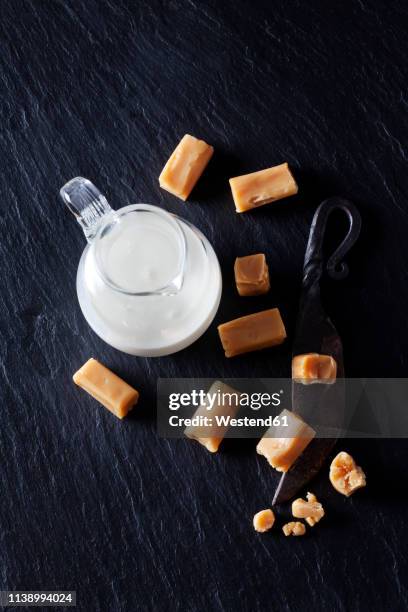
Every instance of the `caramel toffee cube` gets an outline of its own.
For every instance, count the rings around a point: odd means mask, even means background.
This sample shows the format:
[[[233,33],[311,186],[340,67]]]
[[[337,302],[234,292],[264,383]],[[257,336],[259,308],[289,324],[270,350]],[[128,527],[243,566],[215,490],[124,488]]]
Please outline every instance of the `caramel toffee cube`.
[[[280,424],[269,428],[256,447],[257,453],[264,456],[272,467],[281,472],[287,472],[296,460],[315,436],[316,432],[310,427],[297,415],[292,412],[285,409],[280,415]]]
[[[327,384],[335,382],[337,373],[337,364],[333,357],[326,355],[322,355],[315,353],[309,353],[295,356],[292,361],[292,378],[296,381],[304,384],[317,383],[325,383]]]
[[[73,379],[75,383],[82,388],[120,419],[124,418],[134,405],[138,402],[139,392],[133,388],[103,365],[96,360],[91,358],[74,374]]]
[[[218,326],[218,331],[225,353],[226,357],[231,357],[241,354],[274,346],[282,343],[286,337],[286,331],[278,308],[274,308],[256,313],[236,319]]]
[[[249,174],[236,177],[229,180],[236,209],[237,212],[244,212],[271,202],[291,196],[298,192],[298,187],[291,172],[287,163],[283,164]]]
[[[231,387],[220,381],[215,381],[207,392],[206,402],[199,407],[193,416],[200,423],[200,417],[210,417],[213,425],[203,426],[199,424],[186,427],[184,431],[185,436],[189,438],[197,441],[205,447],[210,453],[216,453],[228,429],[228,425],[216,425],[216,417],[235,417],[239,409],[239,399],[240,393]],[[215,398],[213,401],[209,402],[209,397]]]
[[[264,253],[236,258],[234,269],[236,284],[238,292],[241,296],[247,296],[260,295],[270,290],[269,272]]]
[[[165,165],[159,177],[159,182],[161,187],[176,196],[185,201],[188,197],[203,172],[214,152],[214,148],[203,141],[190,135],[186,134],[181,140]]]

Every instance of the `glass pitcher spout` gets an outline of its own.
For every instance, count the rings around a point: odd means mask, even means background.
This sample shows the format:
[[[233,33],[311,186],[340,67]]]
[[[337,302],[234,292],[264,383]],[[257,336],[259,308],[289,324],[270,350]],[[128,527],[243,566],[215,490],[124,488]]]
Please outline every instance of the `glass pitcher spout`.
[[[93,183],[87,179],[82,177],[76,177],[67,182],[60,190],[60,196],[69,209],[74,215],[82,228],[88,242],[91,243],[97,232],[101,221],[106,215],[114,212],[106,199]]]

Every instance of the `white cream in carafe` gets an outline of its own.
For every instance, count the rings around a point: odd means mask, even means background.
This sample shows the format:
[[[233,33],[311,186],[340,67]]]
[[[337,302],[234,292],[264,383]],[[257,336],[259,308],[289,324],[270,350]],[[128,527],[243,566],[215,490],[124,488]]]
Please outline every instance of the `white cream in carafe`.
[[[219,304],[221,289],[221,275],[217,258],[208,240],[191,224],[151,205],[132,205],[115,212],[109,208],[105,218],[82,255],[77,276],[77,291],[81,308],[88,322],[97,334],[117,349],[136,355],[151,356],[170,354],[190,345],[205,331],[213,319]]]

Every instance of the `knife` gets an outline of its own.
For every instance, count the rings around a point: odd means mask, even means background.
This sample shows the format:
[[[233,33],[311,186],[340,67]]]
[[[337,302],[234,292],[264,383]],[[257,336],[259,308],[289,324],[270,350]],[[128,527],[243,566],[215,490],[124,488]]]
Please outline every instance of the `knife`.
[[[342,343],[336,329],[324,310],[321,301],[320,282],[325,271],[333,280],[345,279],[348,274],[348,265],[342,260],[359,237],[361,226],[361,217],[353,202],[337,197],[326,200],[320,204],[313,218],[304,260],[302,289],[293,350],[293,356],[309,353],[318,353],[332,356],[337,364],[337,377],[334,384],[303,384],[292,380],[292,410],[316,430],[316,436],[308,445],[289,470],[282,475],[274,496],[273,505],[289,500],[315,476],[332,450],[338,438],[338,434],[345,425],[345,387]],[[329,216],[335,211],[343,211],[347,215],[349,223],[348,233],[341,244],[325,263],[323,253],[323,245]]]

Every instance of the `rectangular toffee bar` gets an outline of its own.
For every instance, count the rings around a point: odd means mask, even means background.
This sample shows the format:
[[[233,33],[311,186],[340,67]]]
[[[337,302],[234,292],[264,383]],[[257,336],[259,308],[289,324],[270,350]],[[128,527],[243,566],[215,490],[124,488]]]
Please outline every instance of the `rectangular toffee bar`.
[[[226,433],[229,426],[215,425],[215,416],[235,417],[239,409],[239,392],[224,383],[220,381],[215,381],[206,394],[215,395],[219,393],[221,398],[224,397],[223,401],[215,402],[210,411],[209,404],[205,403],[198,408],[192,417],[210,417],[212,420],[212,426],[190,426],[186,427],[184,434],[189,438],[196,440],[211,452],[216,453]]]
[[[292,196],[298,192],[298,187],[287,163],[283,164],[248,174],[232,178],[229,180],[236,209],[237,212],[241,213],[277,200]]]
[[[281,344],[286,338],[286,330],[278,308],[274,308],[259,312],[236,319],[218,326],[218,331],[225,353],[226,357],[231,357],[241,354],[270,347]]]
[[[272,426],[264,435],[256,447],[257,453],[264,456],[272,467],[281,472],[287,472],[306,447],[315,436],[316,432],[297,415],[286,409],[279,415],[281,419],[285,416],[287,420],[287,425],[281,424],[277,426]]]
[[[203,172],[214,152],[214,148],[205,142],[190,135],[186,134],[181,140],[165,165],[159,177],[159,182],[161,187],[184,201],[188,198],[192,190]]]
[[[95,359],[91,358],[74,374],[73,379],[75,383],[82,388],[120,419],[124,418],[131,409],[138,402],[139,392],[124,381]]]

